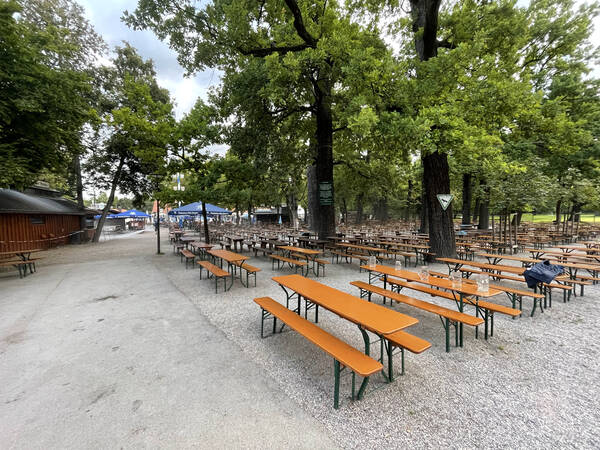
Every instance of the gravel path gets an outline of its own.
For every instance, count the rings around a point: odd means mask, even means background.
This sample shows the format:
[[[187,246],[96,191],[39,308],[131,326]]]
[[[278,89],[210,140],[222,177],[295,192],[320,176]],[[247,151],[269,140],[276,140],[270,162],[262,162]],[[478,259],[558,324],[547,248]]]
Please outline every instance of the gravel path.
[[[406,374],[390,385],[374,381],[362,401],[352,402],[345,397],[338,412],[332,409],[333,364],[331,359],[293,331],[260,340],[260,311],[252,298],[267,295],[284,302],[283,292],[270,278],[289,271],[272,272],[270,261],[262,257],[252,258],[251,264],[264,269],[257,276],[257,287],[246,289],[237,282],[229,292],[214,295],[213,281],[198,281],[197,271],[186,270],[175,256],[170,255],[162,267],[168,276],[227,337],[238,343],[247,355],[264,367],[265,371],[292,398],[327,427],[344,448],[419,447],[596,447],[600,439],[598,424],[600,420],[600,344],[598,337],[599,312],[594,307],[600,295],[600,286],[586,287],[586,295],[563,305],[555,292],[553,307],[530,318],[531,299],[523,299],[528,315],[514,320],[499,315],[495,321],[495,336],[487,341],[474,338],[474,330],[466,327],[464,348],[445,353],[444,332],[438,317],[403,305],[395,305],[394,309],[419,318],[419,323],[408,331],[431,342],[433,347],[421,355],[406,354]],[[356,295],[358,290],[348,284],[354,280],[368,281],[368,276],[354,264],[329,264],[321,282]],[[320,316],[320,326],[358,348],[364,345],[356,327],[324,310]],[[350,393],[350,377],[345,377],[341,391],[345,395]],[[412,296],[435,303],[433,297],[412,291]],[[494,300],[510,306],[508,298],[504,296]],[[439,304],[452,308],[450,301],[440,299]],[[445,266],[433,265],[432,270],[445,271]]]
[[[495,336],[487,341],[474,338],[474,330],[466,326],[464,348],[444,352],[444,331],[437,317],[403,305],[395,305],[394,309],[420,319],[419,323],[406,331],[432,342],[432,348],[420,355],[406,354],[406,374],[387,385],[375,376],[362,402],[349,400],[350,376],[342,377],[340,410],[332,408],[333,360],[297,334],[289,331],[264,339],[260,339],[260,311],[252,298],[267,295],[283,302],[283,291],[271,280],[273,276],[292,272],[288,269],[273,273],[268,258],[252,257],[250,263],[261,268],[256,287],[244,288],[237,280],[230,292],[214,295],[214,281],[198,280],[198,270],[186,270],[164,240],[165,255],[154,259],[158,268],[196,307],[214,325],[243,350],[244,355],[264,369],[265,375],[310,415],[322,423],[342,448],[419,447],[501,448],[598,447],[600,414],[600,344],[598,329],[600,313],[595,307],[600,296],[600,285],[586,287],[586,295],[563,305],[561,294],[555,294],[553,307],[530,318],[531,299],[524,299],[525,316],[513,320],[501,315],[495,318]],[[108,241],[90,249],[89,245],[62,248],[47,252],[45,265],[128,257],[153,252],[154,233],[148,231],[129,239]],[[326,276],[318,281],[356,295],[358,290],[348,284],[354,280],[368,281],[368,276],[354,264],[328,264]],[[352,324],[322,309],[319,325],[361,350],[363,344],[360,332]],[[452,303],[412,291],[409,295],[452,308]],[[510,306],[508,298],[504,295],[493,300]],[[432,269],[445,271],[445,266],[433,265]]]

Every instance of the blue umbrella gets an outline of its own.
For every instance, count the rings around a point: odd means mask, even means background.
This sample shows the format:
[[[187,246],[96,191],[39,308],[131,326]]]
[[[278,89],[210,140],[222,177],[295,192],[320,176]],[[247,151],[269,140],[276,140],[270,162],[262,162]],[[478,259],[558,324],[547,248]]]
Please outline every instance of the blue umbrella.
[[[150,217],[149,215],[143,212],[133,209],[126,211],[120,213],[115,216],[118,218],[146,218]]]
[[[117,217],[115,214],[107,214],[106,219],[113,219]],[[100,219],[101,217],[101,215],[96,215],[95,214],[94,219]]]
[[[169,215],[202,215],[202,202],[195,202],[169,211]],[[233,213],[220,207],[213,205],[209,203],[206,203],[206,209],[208,215],[229,215]]]

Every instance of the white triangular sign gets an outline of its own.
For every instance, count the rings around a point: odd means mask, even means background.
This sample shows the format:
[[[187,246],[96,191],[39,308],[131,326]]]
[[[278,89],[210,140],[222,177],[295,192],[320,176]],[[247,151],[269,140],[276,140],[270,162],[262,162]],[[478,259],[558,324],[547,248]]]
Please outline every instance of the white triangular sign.
[[[453,195],[451,194],[437,194],[438,201],[439,201],[442,208],[445,211],[453,200]]]

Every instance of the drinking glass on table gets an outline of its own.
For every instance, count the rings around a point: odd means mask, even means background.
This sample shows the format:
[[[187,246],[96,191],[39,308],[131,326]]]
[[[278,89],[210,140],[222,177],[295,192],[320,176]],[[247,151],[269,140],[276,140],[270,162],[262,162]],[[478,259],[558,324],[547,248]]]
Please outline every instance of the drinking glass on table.
[[[421,280],[425,281],[426,280],[429,278],[428,266],[425,265],[420,267],[418,274]]]
[[[456,270],[453,270],[450,275],[450,279],[452,283],[452,287],[455,288],[460,288],[462,284],[462,276],[460,272]]]
[[[486,294],[489,290],[489,275],[485,274],[483,274],[478,277],[477,281],[477,285],[478,291],[480,291]]]
[[[395,270],[397,273],[401,271],[402,269],[402,261],[398,260],[396,260],[395,263]]]
[[[375,268],[376,264],[376,257],[374,256],[370,256],[368,259],[368,266],[371,268]]]

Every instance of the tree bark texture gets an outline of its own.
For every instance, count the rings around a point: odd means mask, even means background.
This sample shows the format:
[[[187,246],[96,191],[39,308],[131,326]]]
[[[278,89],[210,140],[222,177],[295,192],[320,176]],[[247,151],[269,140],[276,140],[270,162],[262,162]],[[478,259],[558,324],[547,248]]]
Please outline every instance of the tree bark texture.
[[[421,196],[419,213],[420,217],[420,224],[419,233],[423,234],[424,233],[428,233],[429,228],[428,211],[426,198],[425,185],[424,172],[423,174],[422,184],[421,191]]]
[[[463,173],[463,181],[462,204],[462,224],[467,225],[471,223],[471,213],[472,191],[472,177],[470,173]]]
[[[324,239],[328,236],[335,235],[335,213],[333,175],[334,168],[333,161],[333,123],[331,107],[331,88],[329,80],[322,80],[314,83],[315,87],[316,95],[315,107],[316,111],[316,135],[317,151],[315,168],[316,174],[317,197],[321,183],[331,183],[332,205],[322,205],[318,197],[316,210],[318,217],[318,223],[315,230],[318,234],[319,239]]]
[[[122,169],[124,165],[124,158],[121,158],[111,184],[111,190],[108,199],[98,223],[94,236],[93,241],[95,243],[99,242],[100,237],[106,218],[114,200],[115,192],[118,184],[120,180]]]
[[[210,243],[210,239],[208,222],[207,217],[206,203],[202,200],[202,214],[203,220],[204,234],[204,238],[206,244]]]
[[[429,239],[430,251],[436,254],[437,257],[456,257],[454,223],[453,225],[452,203],[444,212],[437,198],[437,194],[448,194],[450,191],[450,182],[448,160],[446,154],[437,151],[423,157],[424,174],[431,174],[425,178],[426,203],[429,214]]]
[[[489,188],[485,179],[480,179],[480,186],[482,186],[482,197],[480,200],[479,218],[478,225],[479,230],[489,230]]]
[[[316,180],[316,165],[312,165],[307,168],[307,179],[308,221],[308,228],[313,231],[318,229],[318,216],[317,211],[319,199],[318,190],[318,184]]]
[[[412,179],[408,179],[408,185],[406,201],[406,205],[404,213],[404,221],[407,222],[411,219],[411,213],[413,189],[413,184]]]
[[[363,201],[364,199],[364,195],[363,193],[359,193],[357,197],[357,207],[356,205],[357,212],[355,224],[361,224],[363,221],[364,209],[364,205]]]

